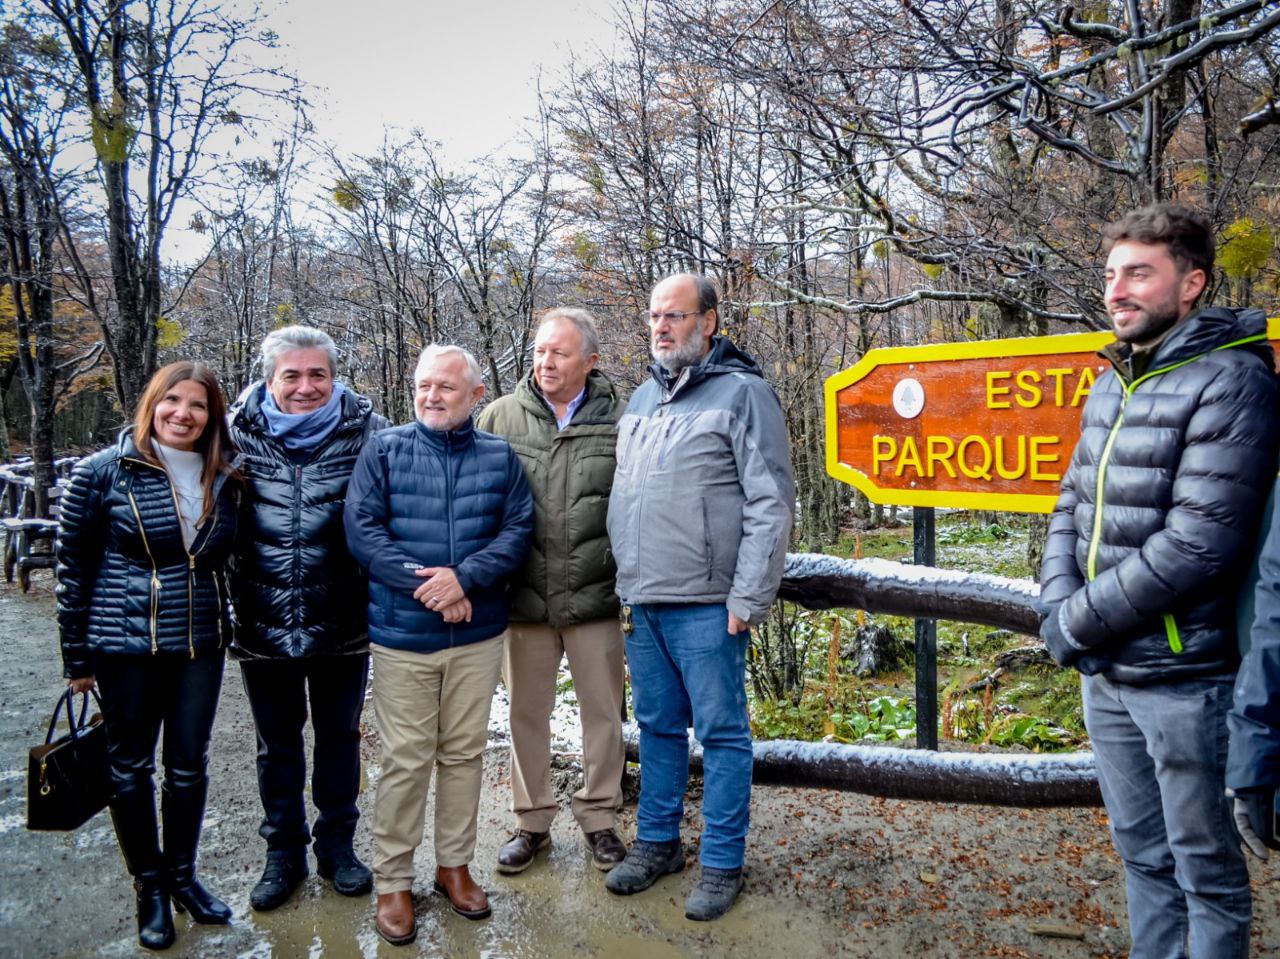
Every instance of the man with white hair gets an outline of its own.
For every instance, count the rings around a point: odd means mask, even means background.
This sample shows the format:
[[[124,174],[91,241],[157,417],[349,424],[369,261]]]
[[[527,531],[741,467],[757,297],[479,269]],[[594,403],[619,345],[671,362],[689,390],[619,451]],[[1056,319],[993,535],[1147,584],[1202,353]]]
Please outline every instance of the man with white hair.
[[[435,891],[447,896],[455,913],[478,920],[491,914],[486,892],[470,877],[489,710],[502,662],[502,634],[507,626],[507,581],[524,560],[533,526],[533,501],[519,461],[505,440],[474,428],[471,413],[485,391],[474,357],[459,347],[432,345],[423,350],[415,374],[415,423],[375,434],[363,449],[348,490],[345,519],[350,550],[369,575],[369,630],[374,672],[373,695],[382,741],[382,769],[373,814],[376,931],[391,944],[407,944],[417,937],[413,898],[414,854],[423,837],[426,796],[432,770],[436,771],[435,842]]]

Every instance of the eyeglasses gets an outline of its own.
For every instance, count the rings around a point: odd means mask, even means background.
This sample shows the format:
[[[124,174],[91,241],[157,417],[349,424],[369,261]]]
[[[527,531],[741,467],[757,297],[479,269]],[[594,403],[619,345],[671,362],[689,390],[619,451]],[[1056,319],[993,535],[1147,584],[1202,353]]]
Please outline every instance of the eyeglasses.
[[[669,323],[675,323],[682,322],[686,317],[703,315],[710,310],[700,310],[698,311],[669,311],[660,313],[656,312],[649,312],[645,314],[648,320],[652,324],[656,324],[664,319]]]

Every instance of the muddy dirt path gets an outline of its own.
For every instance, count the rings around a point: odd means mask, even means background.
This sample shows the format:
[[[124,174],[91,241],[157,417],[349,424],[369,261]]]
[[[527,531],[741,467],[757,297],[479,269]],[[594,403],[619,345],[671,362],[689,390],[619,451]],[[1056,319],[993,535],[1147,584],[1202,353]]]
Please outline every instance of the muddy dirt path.
[[[520,877],[499,877],[491,864],[510,824],[507,750],[496,744],[487,757],[475,874],[491,893],[494,918],[477,924],[456,916],[430,891],[431,847],[427,841],[418,856],[419,941],[401,950],[383,943],[374,932],[371,898],[343,899],[313,875],[286,906],[268,915],[251,912],[247,896],[262,867],[263,845],[256,832],[260,814],[253,768],[254,737],[237,667],[228,670],[211,755],[212,786],[200,865],[204,882],[228,901],[236,917],[229,927],[199,927],[177,916],[178,939],[171,956],[318,957],[431,956],[470,957],[787,957],[1095,957],[1124,955],[1127,940],[1120,868],[1109,846],[1102,813],[1091,810],[1029,811],[889,801],[823,791],[761,787],[754,790],[746,893],[725,920],[705,925],[684,920],[683,904],[697,870],[666,878],[646,894],[628,898],[611,897],[590,865],[567,807],[555,824],[550,856]],[[41,737],[61,683],[48,575],[38,574],[39,582],[27,597],[0,583],[0,911],[0,955],[17,957],[130,956],[137,954],[130,886],[105,812],[73,834],[31,834],[24,830],[26,750]],[[1255,955],[1280,955],[1280,869],[1255,867]],[[368,810],[377,776],[376,727],[371,705],[366,711],[364,809]],[[1034,931],[1045,924],[1083,938],[1052,938]],[[363,820],[356,847],[367,860],[371,843]],[[624,811],[624,837],[634,833],[634,805]],[[696,801],[685,836],[697,835]]]

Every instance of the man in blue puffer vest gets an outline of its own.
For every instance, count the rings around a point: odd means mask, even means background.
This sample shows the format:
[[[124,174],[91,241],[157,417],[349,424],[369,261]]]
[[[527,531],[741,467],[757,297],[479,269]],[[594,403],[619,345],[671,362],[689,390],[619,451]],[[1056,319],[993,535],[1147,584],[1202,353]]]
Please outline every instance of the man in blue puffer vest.
[[[382,740],[382,768],[373,815],[376,929],[390,944],[407,944],[417,937],[412,892],[414,852],[422,840],[426,795],[433,766],[436,772],[435,887],[460,915],[477,920],[490,915],[487,895],[470,876],[489,711],[502,663],[502,634],[507,626],[507,582],[526,556],[533,528],[534,503],[518,459],[505,440],[473,428],[472,411],[485,392],[475,358],[459,347],[431,345],[422,353],[415,372],[415,423],[374,434],[360,455],[348,489],[345,522],[351,552],[369,574],[369,632],[374,672],[373,697]]]
[[[1083,409],[1080,437],[1050,523],[1041,574],[1042,634],[1054,659],[1081,671],[1085,717],[1114,843],[1124,863],[1133,959],[1244,957],[1248,951],[1252,903],[1247,869],[1232,828],[1232,809],[1224,793],[1228,714],[1238,662],[1235,589],[1250,555],[1280,436],[1274,363],[1261,310],[1195,307],[1212,274],[1215,244],[1205,218],[1183,207],[1158,204],[1131,212],[1106,228],[1105,303],[1118,341],[1102,352],[1113,368],[1098,379]]]

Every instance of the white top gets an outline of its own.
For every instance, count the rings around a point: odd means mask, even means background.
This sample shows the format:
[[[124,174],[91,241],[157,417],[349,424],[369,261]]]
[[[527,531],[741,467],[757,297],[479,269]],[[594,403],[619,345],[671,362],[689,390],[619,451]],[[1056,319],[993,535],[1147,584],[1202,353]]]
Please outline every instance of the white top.
[[[201,481],[203,465],[203,455],[195,451],[185,451],[167,446],[153,439],[152,445],[169,476],[177,497],[184,545],[189,550],[196,536],[197,526],[204,509],[204,493]]]

